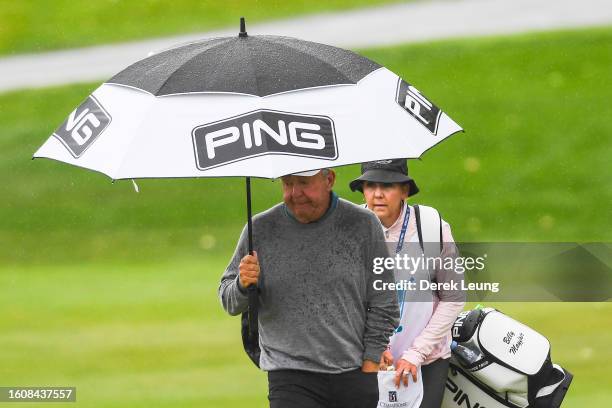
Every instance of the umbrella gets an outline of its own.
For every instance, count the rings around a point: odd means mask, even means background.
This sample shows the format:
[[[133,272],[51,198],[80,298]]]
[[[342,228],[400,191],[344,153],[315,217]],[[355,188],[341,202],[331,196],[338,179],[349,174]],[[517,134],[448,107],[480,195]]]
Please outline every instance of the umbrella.
[[[251,234],[250,177],[273,178],[304,171],[399,157],[418,158],[428,149],[462,129],[416,88],[389,70],[364,57],[347,50],[288,37],[270,36],[248,36],[243,18],[238,36],[207,39],[174,47],[157,53],[135,63],[105,82],[83,101],[36,152],[33,157],[50,158],[103,173],[114,179],[245,176],[247,183],[247,212],[250,253],[252,249]],[[256,327],[256,297],[251,290],[251,326]]]

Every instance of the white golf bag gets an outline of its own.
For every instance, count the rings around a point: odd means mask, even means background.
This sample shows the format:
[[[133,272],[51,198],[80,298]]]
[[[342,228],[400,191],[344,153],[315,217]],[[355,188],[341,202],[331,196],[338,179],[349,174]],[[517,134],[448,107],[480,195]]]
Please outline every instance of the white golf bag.
[[[571,373],[551,362],[549,341],[539,333],[517,321],[492,308],[469,310],[461,313],[452,328],[453,341],[451,361],[442,408],[498,408],[502,407],[517,408],[556,408],[560,406],[573,377]]]

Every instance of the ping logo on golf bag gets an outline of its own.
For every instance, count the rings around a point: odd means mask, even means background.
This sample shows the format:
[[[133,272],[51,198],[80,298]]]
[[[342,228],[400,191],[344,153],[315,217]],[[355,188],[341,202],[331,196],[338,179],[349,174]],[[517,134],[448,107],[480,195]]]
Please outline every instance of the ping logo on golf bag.
[[[73,111],[59,128],[55,131],[53,135],[60,140],[76,159],[95,141],[111,122],[111,117],[101,105],[93,96],[89,96],[84,102]]]
[[[397,402],[397,392],[395,391],[389,391],[389,394],[388,398],[389,402]]]
[[[479,402],[470,403],[468,394],[464,390],[460,389],[459,385],[454,382],[449,378],[447,378],[446,385],[447,390],[453,395],[452,401],[454,401],[457,407],[472,408],[487,408]]]
[[[430,131],[433,135],[437,134],[439,119],[441,115],[442,111],[431,102],[414,87],[400,78],[397,85],[396,98],[397,103]]]
[[[196,127],[192,132],[197,168],[203,170],[238,161],[251,157],[272,154],[279,154],[311,157],[334,161],[338,155],[333,121],[329,117],[313,115],[308,115],[261,109],[230,118]]]
[[[464,311],[460,313],[459,314],[454,323],[452,327],[452,335],[453,339],[458,339],[461,335],[461,330],[463,326],[465,320],[468,315],[469,315],[470,311]]]

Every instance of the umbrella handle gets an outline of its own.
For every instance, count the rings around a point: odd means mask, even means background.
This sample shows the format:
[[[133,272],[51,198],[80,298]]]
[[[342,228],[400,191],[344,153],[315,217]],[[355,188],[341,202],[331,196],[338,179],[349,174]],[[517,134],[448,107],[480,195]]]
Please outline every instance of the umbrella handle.
[[[247,288],[248,298],[248,328],[249,336],[252,342],[258,342],[258,290],[257,285],[251,285]],[[252,221],[251,188],[250,177],[246,177],[247,218],[248,242],[248,254],[253,255]]]

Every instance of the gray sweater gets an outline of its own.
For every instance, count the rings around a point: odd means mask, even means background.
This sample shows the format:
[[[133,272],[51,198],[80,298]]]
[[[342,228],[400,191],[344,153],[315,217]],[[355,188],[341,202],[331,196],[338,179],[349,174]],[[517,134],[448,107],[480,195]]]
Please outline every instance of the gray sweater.
[[[373,290],[373,281],[377,279],[387,282],[394,282],[393,270],[386,270],[380,276],[372,272],[373,258],[389,256],[380,224],[374,213],[339,198],[321,219],[313,223],[303,224],[294,219],[283,203],[253,217],[253,242],[260,264],[259,331],[261,352],[260,367],[266,371],[285,369],[294,369],[325,373],[341,373],[360,367],[364,359],[378,362],[399,319],[399,311],[395,292]],[[246,292],[238,283],[239,265],[241,258],[247,254],[246,228],[242,233],[234,254],[222,277],[218,293],[224,308],[232,316],[246,311],[248,304]]]

